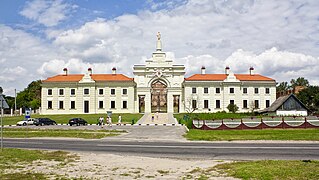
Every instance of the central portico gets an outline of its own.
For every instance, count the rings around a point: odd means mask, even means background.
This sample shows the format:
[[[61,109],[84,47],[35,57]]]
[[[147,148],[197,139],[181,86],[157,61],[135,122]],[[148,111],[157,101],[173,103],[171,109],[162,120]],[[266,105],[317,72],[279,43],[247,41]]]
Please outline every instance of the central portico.
[[[152,58],[147,60],[145,65],[134,65],[133,69],[134,79],[136,86],[136,95],[137,99],[136,104],[136,112],[145,113],[156,112],[160,112],[177,113],[182,111],[182,104],[183,86],[185,71],[184,65],[174,65],[173,60],[166,57],[166,53],[162,51],[162,47],[161,36],[159,32],[157,35],[156,52],[152,53]]]

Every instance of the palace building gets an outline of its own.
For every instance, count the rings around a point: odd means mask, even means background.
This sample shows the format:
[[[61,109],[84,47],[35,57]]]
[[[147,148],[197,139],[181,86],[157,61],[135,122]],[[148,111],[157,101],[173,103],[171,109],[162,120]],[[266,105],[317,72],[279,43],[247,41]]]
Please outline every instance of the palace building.
[[[205,67],[201,67],[201,74],[195,74],[185,78],[185,65],[175,65],[172,59],[168,59],[165,52],[162,51],[162,46],[160,34],[157,37],[156,50],[148,60],[142,65],[134,65],[133,70],[134,78],[116,72],[116,68],[112,68],[112,74],[94,74],[90,67],[86,74],[68,74],[68,69],[63,69],[64,73],[56,76],[50,77],[42,81],[42,85],[41,114],[94,114],[105,113],[108,111],[115,113],[139,113],[162,112],[174,113],[191,112],[209,112],[228,111],[227,107],[230,103],[238,106],[238,112],[246,112],[254,110],[260,110],[269,107],[276,99],[276,83],[274,79],[253,73],[254,69],[250,66],[248,74],[234,74],[229,67],[225,67],[225,72],[221,74],[205,74]]]

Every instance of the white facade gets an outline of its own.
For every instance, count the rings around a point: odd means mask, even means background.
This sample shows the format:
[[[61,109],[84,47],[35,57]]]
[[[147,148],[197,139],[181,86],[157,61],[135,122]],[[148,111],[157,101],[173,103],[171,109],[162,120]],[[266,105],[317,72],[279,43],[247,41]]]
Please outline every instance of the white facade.
[[[207,112],[228,111],[227,106],[231,103],[236,104],[239,108],[239,112],[246,112],[265,108],[270,105],[275,101],[276,91],[276,84],[275,80],[263,76],[250,74],[246,75],[235,75],[227,68],[225,74],[205,74],[205,68],[202,68],[202,72],[185,79],[185,69],[184,65],[177,65],[173,64],[173,60],[167,58],[165,52],[162,52],[162,46],[159,34],[156,46],[156,51],[152,54],[152,58],[146,61],[145,65],[134,65],[133,69],[134,79],[120,74],[116,74],[114,69],[112,74],[102,74],[98,75],[92,74],[91,68],[86,75],[68,75],[66,69],[64,75],[58,75],[43,81],[42,85],[41,114],[83,114],[87,113],[92,114],[106,113],[108,111],[115,113],[137,113],[160,112],[168,112],[177,113],[190,111],[197,112]]]
[[[238,107],[238,112],[249,112],[257,110],[263,109],[270,106],[276,99],[276,89],[275,82],[269,81],[239,81],[231,72],[225,80],[207,81],[189,81],[185,80],[185,103],[186,111],[192,111],[196,109],[194,112],[213,112],[224,111],[228,112],[227,106],[232,103]],[[195,87],[196,91],[194,94],[193,92]],[[231,80],[230,81],[229,77],[233,76]],[[206,93],[203,89],[207,88]],[[192,106],[194,102],[196,105]]]

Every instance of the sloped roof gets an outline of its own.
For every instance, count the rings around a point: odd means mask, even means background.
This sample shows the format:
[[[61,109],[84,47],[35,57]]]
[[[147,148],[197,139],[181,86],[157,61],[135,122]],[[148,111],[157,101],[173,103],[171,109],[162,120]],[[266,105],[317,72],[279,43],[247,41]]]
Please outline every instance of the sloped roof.
[[[274,112],[278,110],[289,98],[293,98],[300,103],[300,105],[306,109],[307,111],[311,111],[293,94],[288,94],[290,95],[282,96],[280,97],[275,100],[270,107],[263,109],[265,110],[258,111],[262,113],[265,112]]]
[[[133,81],[133,78],[130,78],[122,74],[95,74],[91,75],[92,79],[95,81]]]
[[[184,79],[187,81],[222,81],[226,79],[227,77],[227,75],[225,74],[195,74],[187,78]],[[252,75],[248,74],[235,74],[236,78],[241,81],[275,81],[274,79],[270,78],[257,74]]]
[[[91,77],[94,81],[133,81],[133,78],[130,78],[122,74],[92,74]],[[80,81],[83,77],[85,75],[81,74],[72,74],[68,75],[57,75],[52,77],[46,78],[48,79],[41,81],[44,82],[76,82]]]

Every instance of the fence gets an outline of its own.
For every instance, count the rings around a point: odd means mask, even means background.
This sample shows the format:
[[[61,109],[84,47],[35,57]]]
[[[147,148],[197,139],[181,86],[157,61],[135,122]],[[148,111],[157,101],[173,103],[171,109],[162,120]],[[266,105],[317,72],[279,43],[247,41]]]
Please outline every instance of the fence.
[[[236,119],[209,120],[193,120],[193,129],[210,130],[239,130],[260,129],[278,129],[301,128],[319,128],[319,116],[301,117],[294,117],[296,116],[288,117],[278,117],[273,116],[269,117],[258,117],[260,118],[255,117]]]

